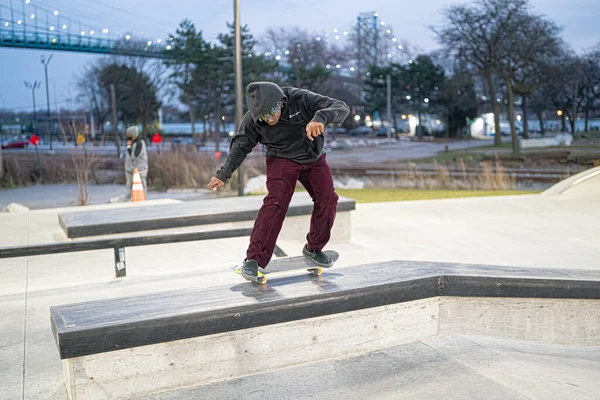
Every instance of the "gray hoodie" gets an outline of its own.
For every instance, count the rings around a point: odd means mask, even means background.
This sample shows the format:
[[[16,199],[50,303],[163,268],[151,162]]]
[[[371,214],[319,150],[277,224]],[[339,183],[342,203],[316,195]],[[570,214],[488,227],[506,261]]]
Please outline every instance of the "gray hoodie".
[[[125,159],[125,169],[126,173],[133,174],[135,168],[138,168],[139,172],[143,174],[147,172],[148,168],[148,159],[146,146],[144,141],[140,137],[135,137],[130,147],[126,148]]]
[[[289,159],[301,164],[310,164],[316,161],[323,154],[325,141],[323,135],[316,137],[312,142],[308,140],[305,128],[310,121],[320,122],[325,125],[329,123],[342,123],[349,114],[349,107],[342,101],[317,94],[307,90],[290,87],[281,88],[276,84],[269,82],[255,82],[247,86],[247,103],[249,111],[245,114],[237,134],[232,138],[229,154],[223,165],[216,173],[216,177],[224,182],[228,181],[233,173],[241,164],[257,144],[261,143],[267,147],[266,156],[272,156]],[[279,122],[275,125],[271,126],[259,120],[260,116],[267,114],[278,101],[283,101],[284,104]]]

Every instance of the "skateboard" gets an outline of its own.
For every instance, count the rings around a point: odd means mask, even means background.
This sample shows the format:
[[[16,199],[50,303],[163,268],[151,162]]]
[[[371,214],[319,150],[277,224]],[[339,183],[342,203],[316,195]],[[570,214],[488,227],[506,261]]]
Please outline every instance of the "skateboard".
[[[301,270],[307,270],[311,275],[320,276],[322,273],[324,268],[332,268],[330,267],[322,267],[320,266],[310,259],[304,256],[294,256],[277,259],[269,263],[269,264],[266,270],[259,269],[257,280],[256,282],[263,285],[267,283],[267,275],[276,273],[300,271]],[[334,262],[339,258],[339,254],[335,251],[327,250],[325,252]],[[239,275],[241,275],[242,265],[236,265],[230,268]]]

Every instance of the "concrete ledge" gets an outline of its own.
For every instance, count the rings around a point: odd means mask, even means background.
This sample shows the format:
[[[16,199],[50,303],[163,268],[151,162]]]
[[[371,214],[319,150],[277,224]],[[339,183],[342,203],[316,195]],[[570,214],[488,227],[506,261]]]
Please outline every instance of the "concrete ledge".
[[[59,222],[68,238],[77,238],[91,236],[174,228],[199,225],[233,222],[251,221],[255,219],[263,201],[263,196],[240,197],[185,202],[178,204],[163,206],[139,207],[133,208],[59,214]],[[288,211],[287,217],[302,216],[309,216],[313,209],[313,203],[307,193],[299,192],[294,195]],[[340,197],[337,209],[339,213],[355,210],[355,201],[351,199]]]
[[[438,331],[440,336],[461,334],[470,335],[478,335],[521,340],[551,344],[594,346],[600,345],[600,300],[519,298],[442,297],[439,306],[439,324]]]
[[[430,337],[436,335],[437,328],[438,300],[434,298],[329,316],[206,336],[63,360],[63,369],[67,390],[71,399],[105,399],[126,398],[199,385],[292,366],[347,356],[414,341],[419,337]]]
[[[425,299],[273,325],[199,337],[63,360],[63,372],[70,399],[102,399],[129,398],[197,386],[294,366],[357,355],[437,336],[464,334],[488,336],[573,345],[600,345],[600,329],[597,322],[600,318],[600,300],[577,300],[462,297],[434,297]]]
[[[103,300],[77,304],[51,307],[52,325],[61,358],[70,358],[164,342],[298,320],[439,296],[518,297],[577,299],[600,299],[600,272],[581,270],[566,271],[546,269],[508,268],[490,266],[402,261],[394,261],[349,268],[327,270],[321,278],[304,275],[273,278],[266,287],[245,282],[232,286],[173,291],[126,298]],[[288,285],[294,285],[292,290],[287,289]]]
[[[397,261],[324,272],[320,278],[298,275],[271,280],[266,288],[248,283],[200,290],[192,289],[55,307],[51,307],[52,326],[63,363],[66,383],[72,399],[125,398],[209,383],[264,371],[371,351],[440,334],[468,333],[567,344],[600,344],[600,272],[580,270],[568,271],[418,262]]]

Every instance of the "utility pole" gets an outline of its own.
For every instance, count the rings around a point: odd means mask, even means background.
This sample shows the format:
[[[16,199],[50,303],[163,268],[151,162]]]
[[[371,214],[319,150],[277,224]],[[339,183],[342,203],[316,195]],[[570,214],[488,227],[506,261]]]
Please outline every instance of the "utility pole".
[[[45,72],[45,84],[46,88],[47,106],[47,134],[49,135],[50,143],[50,150],[54,149],[53,148],[53,143],[51,131],[50,126],[50,101],[49,97],[48,74],[48,70],[47,68],[53,56],[52,53],[46,61],[45,55],[41,55],[41,62],[44,66]]]
[[[91,139],[95,141],[95,122],[93,108],[90,111],[90,133]]]
[[[392,118],[392,111],[391,98],[392,100],[391,91],[391,75],[387,74],[386,78],[387,94],[387,118],[389,123],[393,125]],[[387,135],[388,139],[391,137],[391,130],[390,128]]]
[[[35,90],[36,90],[40,87],[41,83],[38,81],[34,81],[33,83],[26,81],[24,83],[27,88],[32,90],[33,104],[33,116],[32,129],[35,134],[35,130],[37,118],[36,109],[35,94]]]
[[[379,28],[378,21],[378,13],[374,13],[373,18],[374,39],[374,49],[375,53],[373,66],[374,65],[376,66],[379,65],[378,58],[379,54],[378,50],[378,26]]]
[[[574,139],[576,136],[576,128],[577,116],[578,96],[579,84],[578,80],[576,80],[574,86],[573,107],[573,114],[572,116],[573,120],[571,124],[572,128],[572,133]]]
[[[115,85],[111,83],[110,87],[111,95],[113,123],[113,132],[115,136],[115,142],[117,149],[117,158],[121,159],[120,158],[120,148],[118,136],[118,122],[117,117],[116,96]]]
[[[234,25],[235,45],[234,49],[235,57],[235,98],[236,96],[235,105],[235,130],[239,129],[243,118],[243,110],[242,73],[242,58],[241,39],[240,16],[240,0],[234,0]],[[238,196],[244,196],[244,173],[241,164],[238,170]]]

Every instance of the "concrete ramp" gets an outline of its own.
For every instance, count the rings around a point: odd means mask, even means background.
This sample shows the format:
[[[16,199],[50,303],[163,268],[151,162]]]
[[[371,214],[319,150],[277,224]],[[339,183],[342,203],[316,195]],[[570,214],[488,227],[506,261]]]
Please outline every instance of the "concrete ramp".
[[[600,200],[600,167],[596,167],[591,169],[586,170],[564,180],[554,185],[541,194],[545,196],[562,196],[572,198],[577,198],[595,200]]]

